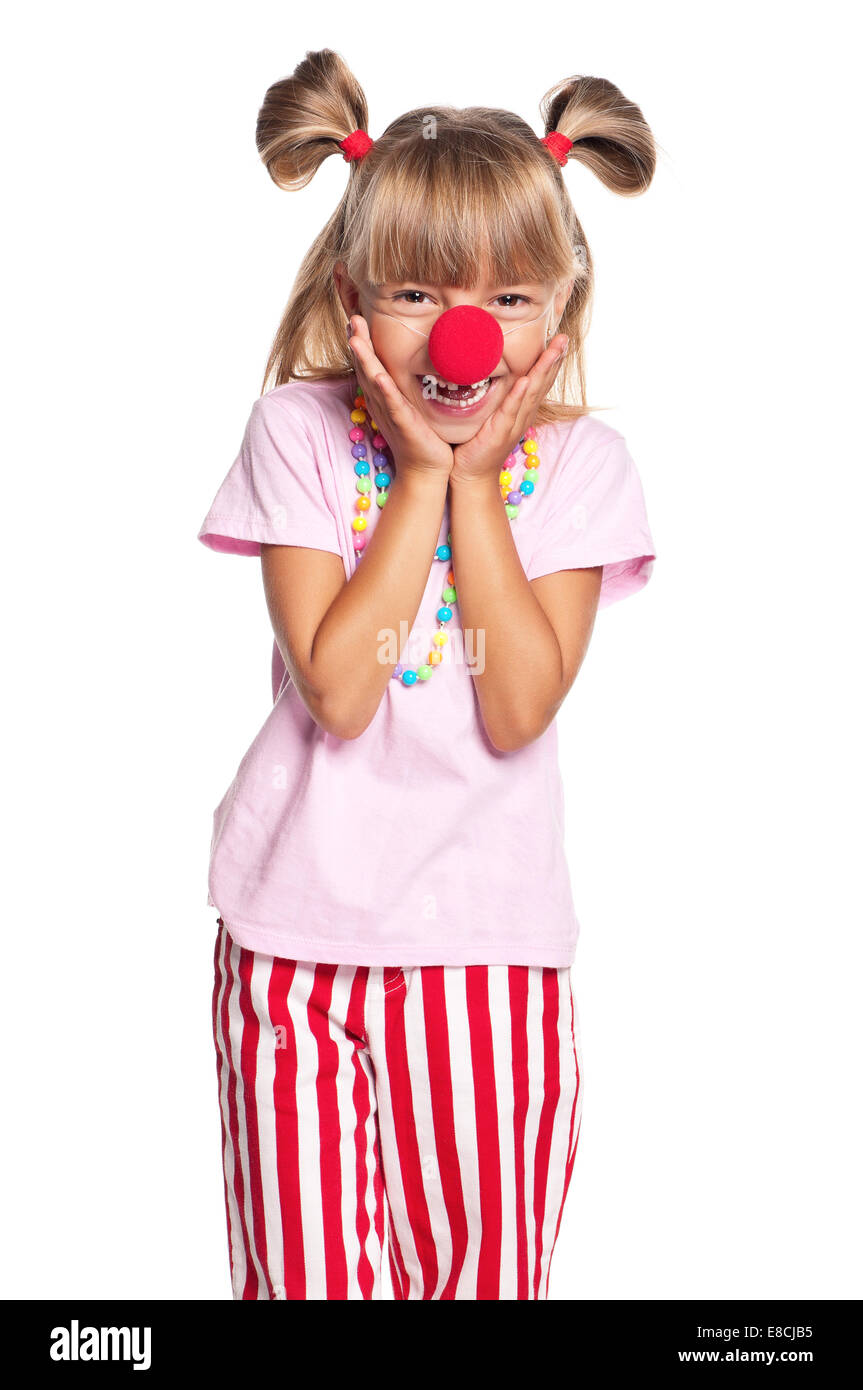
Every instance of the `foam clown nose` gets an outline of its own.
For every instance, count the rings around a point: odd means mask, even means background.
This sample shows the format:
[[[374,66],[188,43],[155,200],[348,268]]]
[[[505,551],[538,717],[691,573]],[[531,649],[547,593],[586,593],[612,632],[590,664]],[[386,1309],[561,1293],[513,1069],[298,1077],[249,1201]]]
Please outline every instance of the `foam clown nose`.
[[[442,313],[435,322],[428,339],[428,352],[436,373],[442,380],[461,385],[471,385],[488,377],[500,360],[503,352],[503,332],[497,320],[484,309],[471,305],[458,305]]]

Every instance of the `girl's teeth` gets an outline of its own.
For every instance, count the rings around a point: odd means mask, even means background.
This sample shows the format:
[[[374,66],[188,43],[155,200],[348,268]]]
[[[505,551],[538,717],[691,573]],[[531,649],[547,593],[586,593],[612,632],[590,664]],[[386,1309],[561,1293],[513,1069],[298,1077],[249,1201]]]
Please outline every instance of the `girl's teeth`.
[[[491,385],[491,378],[487,378],[479,382],[468,384],[468,389],[475,393],[466,399],[449,401],[450,405],[465,408],[474,404],[484,397]],[[439,388],[453,391],[466,388],[463,384],[446,382],[435,377],[431,374],[427,374],[423,380],[434,382]]]

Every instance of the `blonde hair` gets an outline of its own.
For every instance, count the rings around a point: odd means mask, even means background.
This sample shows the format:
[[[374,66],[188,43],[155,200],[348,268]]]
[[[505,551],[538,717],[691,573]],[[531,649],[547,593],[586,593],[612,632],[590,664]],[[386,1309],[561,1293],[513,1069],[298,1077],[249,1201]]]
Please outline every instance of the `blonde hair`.
[[[583,357],[593,289],[593,265],[589,247],[566,189],[561,167],[521,116],[489,107],[412,109],[392,122],[363,158],[350,163],[346,190],[337,208],[302,261],[268,359],[261,392],[295,379],[349,379],[354,371],[332,269],[341,259],[354,283],[374,286],[413,280],[470,289],[487,274],[498,283],[528,281],[574,282],[556,331],[569,335],[569,347],[550,395],[537,414],[537,423],[574,419],[587,412]],[[276,185],[290,191],[306,186],[327,156],[344,154],[338,143],[357,128],[367,130],[367,104],[360,85],[337,52],[327,49],[308,53],[293,74],[269,87],[257,119],[256,148]],[[603,78],[575,76],[548,90],[540,106],[546,133],[557,130],[574,142],[567,155],[591,169],[609,189],[629,197],[647,189],[656,167],[656,146],[640,109]]]

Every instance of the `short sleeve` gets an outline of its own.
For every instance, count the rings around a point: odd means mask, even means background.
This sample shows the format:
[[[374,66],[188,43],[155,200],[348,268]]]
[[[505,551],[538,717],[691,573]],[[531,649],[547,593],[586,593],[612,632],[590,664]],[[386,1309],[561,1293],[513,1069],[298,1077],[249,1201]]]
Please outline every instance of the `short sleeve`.
[[[564,569],[604,566],[599,603],[600,608],[638,591],[646,584],[652,572],[655,555],[640,477],[622,436],[616,435],[609,443],[598,446],[581,461],[576,453],[566,461],[553,511],[542,527],[538,541],[524,571],[529,580]]]
[[[337,520],[327,502],[313,444],[298,414],[264,395],[255,401],[247,423],[240,451],[217,493],[198,534],[197,538],[214,551],[259,557],[261,543],[296,545],[342,554]]]

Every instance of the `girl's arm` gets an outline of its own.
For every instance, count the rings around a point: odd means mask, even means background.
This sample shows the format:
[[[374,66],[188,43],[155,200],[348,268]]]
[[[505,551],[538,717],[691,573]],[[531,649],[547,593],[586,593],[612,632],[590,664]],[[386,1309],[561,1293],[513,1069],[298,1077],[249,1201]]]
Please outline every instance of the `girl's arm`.
[[[326,731],[346,740],[361,736],[376,713],[395,666],[402,640],[412,629],[425,589],[438,540],[453,457],[452,449],[432,431],[398,389],[376,357],[365,320],[358,315],[351,318],[356,371],[371,416],[383,430],[396,463],[397,477],[355,572],[346,582],[341,558],[332,553],[289,546],[261,545],[263,581],[276,640],[288,671],[313,719]]]
[[[528,582],[515,545],[511,523],[501,503],[497,476],[487,475],[460,479],[454,472],[450,485],[450,518],[454,554],[459,557],[456,575],[460,618],[477,663],[472,673],[487,736],[499,751],[512,752],[538,738],[550,724],[575,679],[586,654],[597,611],[603,567],[561,571]]]
[[[463,630],[473,630],[473,653],[483,655],[473,674],[483,721],[490,741],[502,752],[514,751],[537,739],[552,721],[582,665],[593,629],[600,593],[603,566],[562,571],[527,581],[500,495],[500,470],[508,454],[537,413],[557,373],[568,342],[566,335],[556,335],[525,377],[518,379],[504,400],[470,441],[456,447],[450,482],[450,516],[458,600]]]
[[[447,474],[405,474],[393,488],[355,573],[346,582],[342,559],[334,553],[291,546],[261,545],[262,569],[267,602],[276,640],[288,671],[309,713],[325,731],[345,740],[360,736],[376,713],[397,658],[385,659],[381,630],[394,635],[389,647],[399,649],[403,621],[410,632],[421,602],[438,538],[446,498]]]

